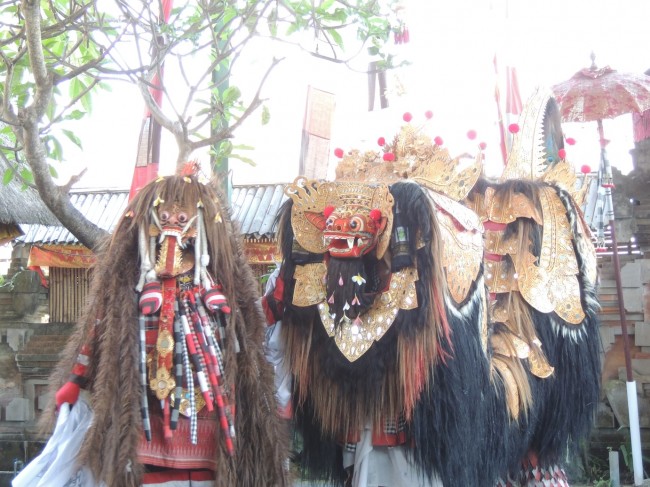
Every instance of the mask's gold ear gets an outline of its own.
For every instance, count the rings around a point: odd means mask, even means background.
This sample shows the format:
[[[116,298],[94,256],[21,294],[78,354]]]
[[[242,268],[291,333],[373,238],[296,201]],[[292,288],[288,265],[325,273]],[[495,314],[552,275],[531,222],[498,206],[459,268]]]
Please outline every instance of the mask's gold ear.
[[[291,210],[291,224],[295,238],[302,247],[309,252],[319,254],[326,252],[327,246],[322,237],[322,231],[325,225],[325,218],[323,212],[331,198],[333,191],[332,183],[324,183],[314,180],[309,180],[303,177],[297,177],[294,182],[285,188],[285,194],[292,199],[293,203]]]
[[[377,233],[378,237],[377,250],[376,252],[378,260],[382,258],[389,246],[392,232],[394,215],[393,213],[394,199],[387,185],[383,184],[373,186],[372,200],[370,206],[379,210],[382,216]]]

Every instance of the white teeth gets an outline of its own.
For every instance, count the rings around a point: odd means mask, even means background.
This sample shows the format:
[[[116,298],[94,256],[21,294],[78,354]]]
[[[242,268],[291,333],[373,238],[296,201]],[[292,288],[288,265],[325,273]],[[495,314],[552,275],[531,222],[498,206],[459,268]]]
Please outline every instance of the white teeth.
[[[356,240],[352,237],[348,238],[347,237],[348,248],[351,249],[354,247],[354,240]]]
[[[184,248],[186,246],[185,245],[182,241],[182,236],[178,231],[170,230],[163,230],[160,235],[159,242],[160,243],[162,243],[165,238],[168,237],[172,237],[176,239],[177,243],[180,248]]]

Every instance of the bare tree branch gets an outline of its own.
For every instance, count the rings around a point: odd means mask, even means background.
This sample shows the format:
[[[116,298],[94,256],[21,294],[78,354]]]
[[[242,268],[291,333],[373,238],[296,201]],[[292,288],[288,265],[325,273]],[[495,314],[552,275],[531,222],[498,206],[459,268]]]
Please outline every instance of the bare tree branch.
[[[263,101],[261,98],[261,91],[268,77],[272,71],[284,58],[274,58],[271,64],[267,69],[258,87],[256,94],[244,112],[235,123],[224,128],[213,135],[205,139],[193,142],[190,145],[193,151],[206,146],[212,145],[224,139],[232,137],[232,133],[260,106]]]
[[[50,174],[44,147],[40,134],[39,123],[52,96],[52,78],[45,65],[40,37],[40,3],[36,0],[22,0],[22,11],[25,17],[26,39],[30,55],[31,67],[36,81],[34,100],[32,105],[19,110],[18,116],[21,126],[14,131],[18,139],[23,141],[25,157],[31,167],[33,176],[41,198],[46,205],[57,217],[83,244],[92,249],[97,245],[98,241],[106,232],[89,222],[71,203],[66,193],[56,186]]]
[[[260,80],[254,97],[243,98],[237,87],[230,84],[230,76],[241,61],[241,55],[254,37],[268,38],[298,46],[303,50],[320,57],[324,56],[301,44],[292,42],[277,33],[313,29],[319,31],[333,54],[328,60],[349,63],[341,59],[336,49],[337,34],[329,34],[361,19],[365,32],[377,33],[378,0],[360,0],[353,6],[348,1],[319,2],[275,0],[245,1],[232,0],[185,2],[172,11],[170,22],[162,22],[162,2],[115,0],[121,14],[114,20],[109,14],[98,12],[96,0],[0,0],[0,5],[20,6],[15,17],[0,19],[0,28],[6,37],[0,41],[0,69],[4,77],[4,88],[0,98],[0,120],[12,128],[11,143],[3,143],[3,157],[14,157],[18,165],[10,166],[17,169],[27,162],[43,201],[59,219],[83,243],[92,249],[103,232],[83,218],[70,203],[67,192],[82,175],[75,176],[63,186],[57,186],[50,174],[46,141],[55,136],[53,128],[89,97],[100,81],[120,79],[137,84],[145,103],[154,119],[175,137],[179,150],[177,159],[179,163],[187,161],[194,150],[228,140],[262,103],[261,93],[269,75],[281,59],[274,59]],[[154,86],[153,73],[162,79],[163,61],[171,57],[177,62],[188,87],[181,98],[164,86]],[[54,90],[64,83],[77,80],[84,86],[71,85],[71,99],[61,102],[65,94],[54,96]],[[186,63],[197,55],[204,56],[203,70],[197,74],[186,71]],[[152,94],[152,88],[162,91],[166,105],[164,112]],[[214,120],[223,122],[208,138],[202,133]],[[129,53],[122,51],[120,45],[131,42]],[[205,104],[193,113],[197,101]]]
[[[52,77],[48,71],[44,59],[41,41],[40,6],[38,0],[21,0],[22,10],[25,17],[26,41],[30,54],[30,64],[36,85],[34,96],[34,102],[30,108],[34,111],[34,116],[38,119],[43,116],[51,97],[52,91]]]

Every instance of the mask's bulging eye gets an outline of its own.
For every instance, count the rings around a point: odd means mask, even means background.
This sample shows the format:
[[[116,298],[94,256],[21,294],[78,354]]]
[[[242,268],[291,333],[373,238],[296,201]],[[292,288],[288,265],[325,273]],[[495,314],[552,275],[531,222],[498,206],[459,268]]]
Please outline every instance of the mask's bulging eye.
[[[181,223],[186,223],[188,220],[188,216],[186,213],[182,212],[181,211],[178,215],[178,221]]]
[[[332,228],[334,224],[335,219],[332,217],[331,217],[326,220],[326,228],[331,229],[333,229]]]
[[[350,219],[350,221],[349,225],[352,230],[359,231],[363,231],[365,228],[365,222],[363,218],[358,216],[355,216]]]
[[[169,220],[170,216],[170,213],[167,211],[162,211],[159,216],[161,223],[165,223]]]

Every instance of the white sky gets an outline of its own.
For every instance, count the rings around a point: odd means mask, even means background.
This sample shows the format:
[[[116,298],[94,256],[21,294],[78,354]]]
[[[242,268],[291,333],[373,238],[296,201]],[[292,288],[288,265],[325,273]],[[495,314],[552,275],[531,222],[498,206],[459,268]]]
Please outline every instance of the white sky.
[[[336,104],[332,148],[372,147],[379,136],[391,138],[399,128],[403,111],[413,112],[414,122],[422,121],[425,110],[432,110],[435,116],[427,128],[431,135],[441,135],[452,153],[465,152],[469,143],[464,135],[470,129],[478,130],[478,140],[488,143],[487,163],[500,164],[496,108],[494,97],[495,77],[492,60],[497,51],[501,75],[509,63],[517,68],[522,100],[526,100],[536,85],[550,86],[569,78],[577,71],[590,65],[590,52],[595,51],[598,67],[608,65],[622,72],[643,73],[650,65],[644,54],[647,44],[647,20],[650,16],[650,3],[646,0],[455,0],[451,1],[405,0],[411,43],[392,47],[396,55],[412,60],[412,65],[389,74],[389,83],[398,78],[408,92],[405,96],[391,98],[391,108],[379,112],[367,113],[367,76],[298,53],[285,60],[272,75],[264,92],[271,112],[271,124],[260,128],[257,113],[238,134],[234,142],[255,146],[256,168],[234,160],[230,162],[234,184],[289,182],[297,175],[306,92],[309,84],[336,94]],[[129,187],[143,110],[143,105],[136,88],[118,84],[113,91],[95,98],[93,118],[75,128],[84,142],[84,153],[70,155],[77,162],[90,168],[80,186]],[[586,163],[595,169],[599,158],[596,128],[594,124],[564,124],[564,132],[579,142],[568,150],[568,158],[578,167]],[[630,114],[605,123],[606,138],[612,139],[608,151],[611,162],[626,172],[632,168],[629,152],[633,145]],[[253,49],[246,72],[240,71],[231,83],[246,89],[246,80],[256,80],[255,74],[266,67],[269,53],[258,45]],[[177,153],[172,140],[163,143],[162,170],[170,172]],[[367,60],[360,60],[357,66],[362,68]],[[207,161],[207,155],[197,154],[200,159]]]

